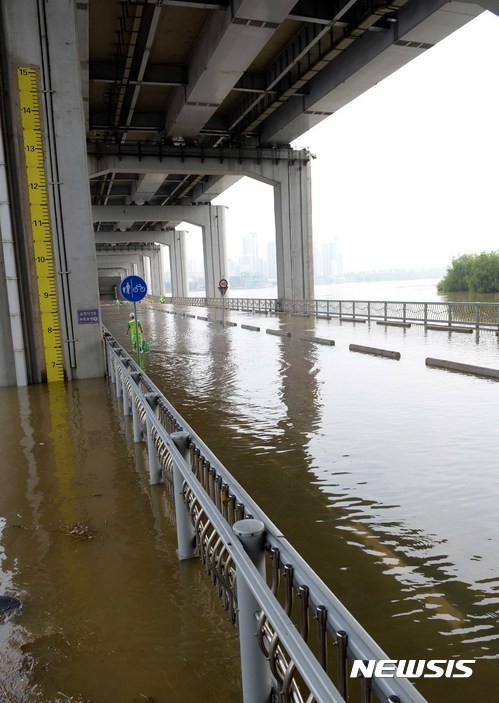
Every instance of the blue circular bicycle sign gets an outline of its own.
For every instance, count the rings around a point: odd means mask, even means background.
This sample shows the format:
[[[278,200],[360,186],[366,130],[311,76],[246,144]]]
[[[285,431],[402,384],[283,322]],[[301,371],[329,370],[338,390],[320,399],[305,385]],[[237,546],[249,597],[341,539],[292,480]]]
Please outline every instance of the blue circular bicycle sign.
[[[131,275],[123,279],[120,285],[120,290],[123,297],[130,302],[137,302],[143,299],[147,293],[147,283],[140,277],[135,275]]]

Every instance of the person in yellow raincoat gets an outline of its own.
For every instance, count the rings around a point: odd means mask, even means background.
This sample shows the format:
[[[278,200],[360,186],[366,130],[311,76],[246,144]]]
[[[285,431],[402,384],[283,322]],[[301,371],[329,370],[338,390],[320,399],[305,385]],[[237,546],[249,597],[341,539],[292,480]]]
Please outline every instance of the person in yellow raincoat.
[[[127,327],[126,336],[128,339],[128,335],[131,334],[132,344],[133,350],[136,351],[138,346],[141,352],[143,349],[143,330],[141,324],[139,320],[135,320],[135,316],[133,312],[129,314],[130,320]]]

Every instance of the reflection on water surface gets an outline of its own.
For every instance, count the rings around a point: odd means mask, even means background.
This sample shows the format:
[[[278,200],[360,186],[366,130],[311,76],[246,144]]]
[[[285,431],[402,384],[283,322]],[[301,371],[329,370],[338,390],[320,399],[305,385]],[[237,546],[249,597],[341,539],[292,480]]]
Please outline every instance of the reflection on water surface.
[[[418,686],[431,701],[467,701],[490,690],[497,670],[499,631],[497,620],[499,581],[497,550],[499,530],[495,514],[499,484],[496,470],[499,445],[496,429],[499,400],[497,382],[426,368],[426,355],[499,368],[498,339],[492,332],[460,336],[413,327],[408,330],[292,316],[260,316],[229,312],[238,327],[222,329],[220,324],[168,314],[163,310],[142,313],[157,353],[146,359],[146,370],[218,456],[365,627],[393,657],[476,659],[475,674],[468,680],[424,680]],[[347,350],[351,342],[401,351],[401,361],[353,354]],[[322,347],[299,340],[303,333],[336,339],[335,347]],[[119,311],[110,311],[106,321],[113,333],[120,334]],[[264,333],[267,327],[291,330],[291,338],[277,338]],[[261,326],[260,334],[241,329],[245,321]],[[221,311],[207,311],[214,318]]]
[[[417,685],[432,703],[490,700],[497,673],[499,630],[497,619],[499,585],[497,504],[498,404],[497,382],[425,368],[426,355],[499,368],[497,337],[493,333],[459,336],[412,327],[406,330],[290,316],[256,316],[230,312],[238,327],[223,329],[221,325],[144,308],[140,315],[153,351],[143,359],[145,371],[367,630],[393,658],[476,658],[474,676],[464,680],[426,680]],[[55,385],[26,389],[0,389],[0,427],[6,463],[0,496],[0,589],[23,599],[23,610],[0,622],[2,686],[19,700],[33,701],[37,690],[48,696],[83,694],[95,702],[144,700],[145,695],[156,701],[240,701],[238,653],[236,636],[197,562],[177,563],[171,506],[165,489],[148,487],[143,446],[133,445],[130,421],[122,419],[103,381],[70,384],[70,400]],[[400,350],[401,361],[351,354],[349,342]],[[123,343],[128,309],[104,307],[104,322]],[[299,340],[301,333],[336,339],[336,347],[321,347]],[[266,327],[289,329],[290,339],[265,335]],[[260,325],[260,333],[241,329],[244,322]],[[27,684],[38,687],[28,695]]]

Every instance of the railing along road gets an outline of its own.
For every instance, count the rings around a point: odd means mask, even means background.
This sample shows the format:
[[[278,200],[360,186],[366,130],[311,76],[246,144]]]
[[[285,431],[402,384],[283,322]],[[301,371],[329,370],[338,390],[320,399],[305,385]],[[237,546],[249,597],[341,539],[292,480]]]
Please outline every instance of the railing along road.
[[[244,703],[265,703],[272,701],[299,703],[342,703],[346,701],[364,703],[425,703],[423,696],[405,678],[348,678],[352,660],[380,660],[389,658],[321,580],[158,389],[105,328],[103,335],[108,375],[122,401],[123,415],[132,416],[134,442],[147,442],[150,484],[165,483],[172,487],[175,504],[179,559],[199,557],[232,622],[237,625],[240,644]]]
[[[207,298],[199,297],[177,298],[167,297],[166,302],[184,305],[221,308],[223,304],[226,310],[236,310],[263,313],[279,313],[302,314],[328,318],[343,318],[406,323],[439,324],[452,327],[462,325],[477,329],[488,329],[499,330],[499,303],[469,302],[415,302],[344,300],[303,300],[243,298]]]

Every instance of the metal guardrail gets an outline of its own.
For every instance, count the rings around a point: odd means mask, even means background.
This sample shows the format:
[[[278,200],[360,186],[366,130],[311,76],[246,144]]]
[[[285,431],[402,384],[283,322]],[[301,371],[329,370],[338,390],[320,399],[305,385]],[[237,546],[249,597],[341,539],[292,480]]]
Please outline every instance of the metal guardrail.
[[[226,310],[236,310],[252,312],[302,314],[328,318],[332,317],[392,322],[428,324],[439,324],[452,327],[463,325],[476,329],[488,329],[499,330],[499,303],[469,302],[417,302],[338,300],[302,300],[239,298],[225,298],[223,304]],[[166,302],[185,305],[222,308],[221,298],[170,298],[165,298]]]
[[[134,442],[147,441],[150,483],[168,482],[173,488],[175,506],[179,559],[198,556],[219,595],[231,621],[237,624],[239,633],[244,702],[339,703],[358,701],[362,703],[426,703],[421,694],[405,678],[349,678],[350,665],[353,660],[380,660],[389,658],[301,557],[276,527],[108,331],[104,328],[103,335],[108,375],[123,403],[123,415],[132,415]]]

